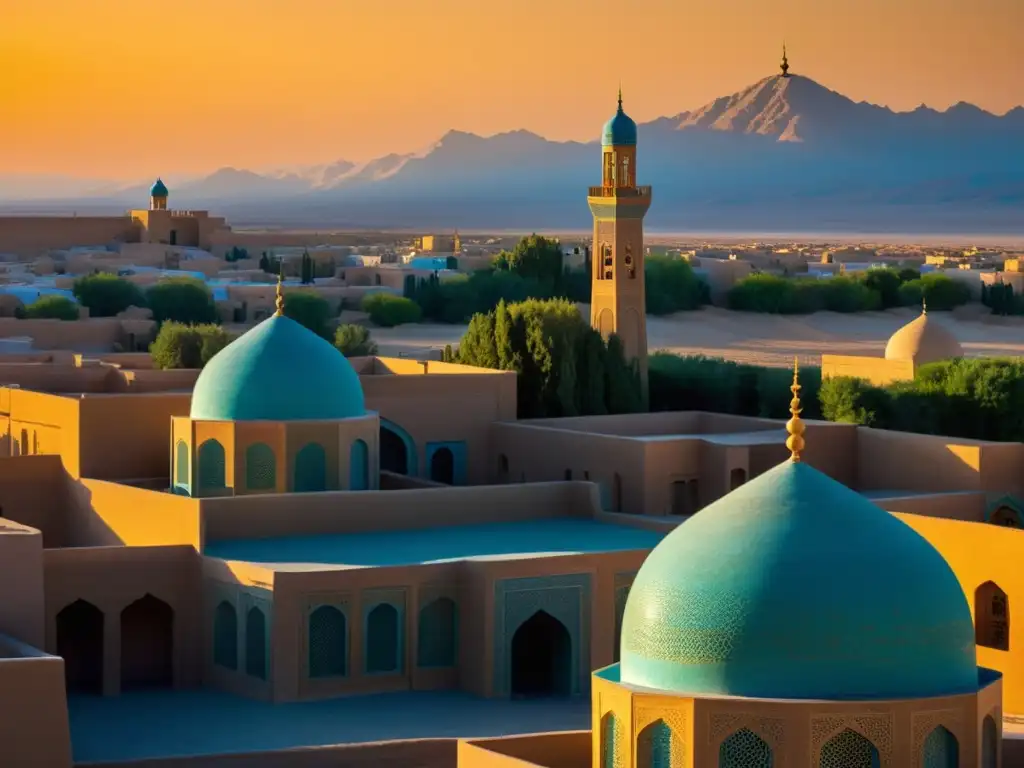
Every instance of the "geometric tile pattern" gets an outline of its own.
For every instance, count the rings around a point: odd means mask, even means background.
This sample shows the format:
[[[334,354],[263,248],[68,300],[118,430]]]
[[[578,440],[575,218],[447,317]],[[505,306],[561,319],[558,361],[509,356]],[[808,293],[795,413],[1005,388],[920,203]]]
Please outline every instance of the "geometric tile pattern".
[[[590,574],[572,574],[499,580],[495,582],[494,617],[494,681],[495,695],[509,695],[511,687],[511,667],[510,663],[512,640],[518,628],[539,611],[543,611],[559,621],[569,633],[571,649],[570,660],[572,669],[570,694],[575,695],[584,693],[581,671],[585,663],[589,670],[590,655]]]
[[[667,747],[671,768],[685,768],[688,764],[685,738],[689,732],[689,716],[686,710],[673,708],[640,706],[635,709],[634,718],[633,733],[637,734],[635,743],[637,768],[643,768],[650,764],[643,761],[653,759],[655,748]],[[660,743],[653,737],[660,736],[663,740],[667,735],[667,743]]]
[[[601,718],[601,768],[623,768],[624,762],[620,747],[622,741],[620,731],[621,727],[613,713],[609,712]]]
[[[768,744],[751,730],[745,728],[732,734],[722,742],[719,751],[719,768],[772,768],[773,764],[772,750]]]
[[[872,743],[859,733],[849,729],[845,729],[834,736],[821,747],[819,768],[880,768],[881,764],[878,752]]]
[[[937,726],[928,736],[925,740],[921,754],[921,763],[924,768],[958,768],[959,762],[959,746],[955,736],[942,726]]]
[[[826,742],[841,731],[848,730],[858,734],[876,750],[880,768],[890,768],[892,761],[893,740],[892,736],[893,724],[892,716],[887,714],[863,714],[861,715],[843,716],[829,715],[813,717],[812,722],[812,748],[820,752],[823,748]]]
[[[308,628],[308,677],[315,678],[344,676],[347,672],[348,652],[348,629],[345,615],[342,610],[332,605],[321,605],[309,615]]]

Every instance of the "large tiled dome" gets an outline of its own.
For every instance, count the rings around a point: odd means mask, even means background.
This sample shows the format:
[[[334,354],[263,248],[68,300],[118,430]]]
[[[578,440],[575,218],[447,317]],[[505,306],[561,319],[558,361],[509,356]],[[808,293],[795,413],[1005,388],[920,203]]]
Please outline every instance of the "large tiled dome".
[[[655,548],[640,569],[629,594],[622,627],[621,681],[625,683],[684,694],[827,700],[916,698],[976,691],[978,681],[972,615],[957,578],[940,554],[910,527],[855,492],[805,464],[788,461],[745,484],[680,525]]]
[[[358,375],[343,355],[329,343],[286,316],[273,316],[256,326],[215,355],[200,374],[194,389],[190,415],[193,419],[246,421],[251,420],[291,421],[296,420],[332,420],[366,415],[364,396]]]

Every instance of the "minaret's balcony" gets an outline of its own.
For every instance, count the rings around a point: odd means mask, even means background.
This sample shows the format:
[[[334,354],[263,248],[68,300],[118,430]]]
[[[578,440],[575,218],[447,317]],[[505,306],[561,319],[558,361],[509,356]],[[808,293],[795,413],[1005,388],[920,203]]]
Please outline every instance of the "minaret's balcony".
[[[651,198],[652,186],[647,186],[624,187],[606,186],[595,186],[589,187],[589,197],[599,197],[611,198],[615,197],[626,198]]]

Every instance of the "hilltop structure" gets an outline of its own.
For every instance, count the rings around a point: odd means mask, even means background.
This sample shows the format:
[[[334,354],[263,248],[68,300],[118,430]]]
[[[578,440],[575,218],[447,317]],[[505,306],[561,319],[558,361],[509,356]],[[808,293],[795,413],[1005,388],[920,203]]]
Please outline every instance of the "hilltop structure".
[[[36,255],[47,250],[118,243],[145,243],[198,248],[209,250],[219,243],[230,241],[231,229],[224,218],[215,216],[204,210],[175,210],[168,207],[170,193],[165,183],[159,177],[150,189],[150,204],[148,209],[133,209],[120,216],[0,216],[0,251],[26,255]]]
[[[515,372],[374,356],[350,360],[284,314],[280,285],[273,314],[217,354],[202,372],[137,370],[118,392],[101,387],[111,370],[82,361],[48,380],[36,366],[3,366],[3,382],[22,376],[30,385],[0,391],[0,764],[5,768],[69,768],[73,763],[138,764],[162,757],[186,768],[259,751],[259,764],[283,768],[312,761],[445,763],[457,735],[502,737],[459,745],[463,763],[701,768],[880,768],[1015,765],[1014,715],[1024,713],[1023,630],[1010,622],[1011,602],[1024,589],[1022,519],[1024,446],[896,433],[802,419],[796,384],[791,422],[690,411],[517,421]],[[591,190],[596,241],[612,247],[601,312],[637,361],[644,360],[642,222],[651,193],[635,185],[635,134],[621,111],[612,121],[603,155],[611,184]]]
[[[647,347],[643,220],[651,204],[651,186],[637,186],[637,128],[635,122],[624,112],[620,88],[617,113],[605,124],[602,134],[602,185],[589,188],[588,202],[594,221],[592,272],[591,324],[606,340],[614,333],[622,342],[626,359],[635,362],[645,387],[647,379]]]

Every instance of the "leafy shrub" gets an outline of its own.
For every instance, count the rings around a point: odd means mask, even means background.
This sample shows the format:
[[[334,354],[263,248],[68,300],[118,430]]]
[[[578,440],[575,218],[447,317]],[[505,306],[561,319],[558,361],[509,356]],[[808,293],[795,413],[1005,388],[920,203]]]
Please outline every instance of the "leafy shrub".
[[[369,314],[370,320],[376,325],[383,327],[392,327],[409,323],[415,323],[420,321],[423,313],[418,304],[411,299],[382,292],[368,294],[362,301],[362,309]]]
[[[161,323],[168,320],[187,324],[203,324],[219,322],[219,317],[213,297],[207,285],[199,279],[185,277],[163,280],[150,287],[145,293],[148,306],[152,310],[154,320]]]
[[[215,324],[189,325],[173,321],[169,321],[162,324],[156,338],[149,349],[155,366],[159,369],[191,369],[204,367],[214,355],[232,341],[232,337],[221,327]]]
[[[369,329],[357,324],[342,324],[337,327],[334,342],[335,347],[347,357],[354,357],[371,356],[377,354],[377,346],[371,337]]]
[[[63,296],[55,295],[41,297],[24,308],[21,314],[26,319],[56,319],[70,321],[79,319],[80,313],[78,304]]]
[[[327,301],[315,292],[302,290],[287,293],[284,303],[284,315],[297,322],[324,339],[331,340],[332,336],[330,327],[331,315],[330,306]]]
[[[137,285],[115,275],[103,273],[78,278],[73,285],[72,291],[80,304],[88,308],[91,317],[112,317],[132,306],[143,307],[147,306],[144,294]]]

